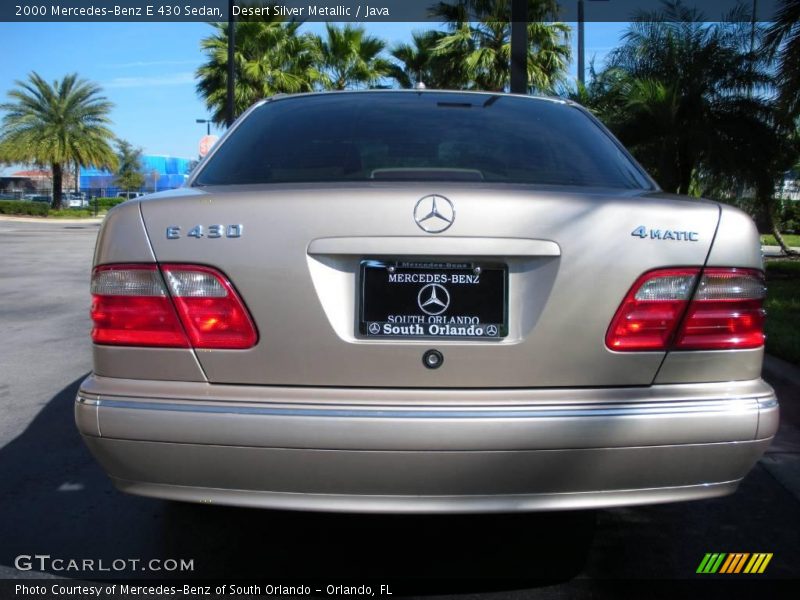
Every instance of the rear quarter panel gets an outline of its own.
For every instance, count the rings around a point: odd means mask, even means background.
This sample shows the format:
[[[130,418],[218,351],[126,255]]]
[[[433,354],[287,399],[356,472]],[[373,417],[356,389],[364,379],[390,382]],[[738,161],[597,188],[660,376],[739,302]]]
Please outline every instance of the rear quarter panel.
[[[669,352],[655,380],[656,384],[707,382],[738,381],[760,378],[764,353],[764,347],[755,349],[720,351]],[[744,212],[734,207],[722,204],[720,208],[720,220],[706,265],[712,267],[738,267],[763,270],[763,256],[761,252],[760,237],[753,220]]]

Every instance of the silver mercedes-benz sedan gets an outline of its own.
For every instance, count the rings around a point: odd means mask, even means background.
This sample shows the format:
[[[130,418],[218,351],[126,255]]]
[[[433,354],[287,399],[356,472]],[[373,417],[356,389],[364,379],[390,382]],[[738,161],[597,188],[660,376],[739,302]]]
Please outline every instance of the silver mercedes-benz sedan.
[[[561,100],[500,94],[427,91],[370,91],[275,97],[258,103],[236,122],[182,189],[128,201],[107,214],[97,244],[91,281],[94,371],[81,385],[75,406],[76,422],[89,448],[120,490],[135,494],[191,502],[308,510],[407,512],[518,511],[628,505],[706,498],[731,493],[766,449],[778,426],[775,392],[761,379],[765,284],[757,230],[747,215],[727,205],[663,193],[611,134],[583,108]]]

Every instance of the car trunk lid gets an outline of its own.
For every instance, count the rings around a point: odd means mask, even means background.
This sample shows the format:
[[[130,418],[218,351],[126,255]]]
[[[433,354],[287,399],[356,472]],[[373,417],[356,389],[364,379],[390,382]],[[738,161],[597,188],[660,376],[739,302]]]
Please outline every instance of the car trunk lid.
[[[377,182],[365,184],[307,184],[190,188],[141,201],[142,215],[156,258],[160,263],[193,263],[213,266],[228,276],[251,313],[259,332],[259,343],[249,350],[195,350],[209,382],[272,385],[477,388],[500,387],[514,388],[650,385],[663,358],[664,352],[613,352],[604,343],[607,328],[627,291],[641,274],[655,268],[704,265],[720,215],[717,204],[637,191],[452,183]],[[405,274],[426,266],[458,265],[468,269],[496,267],[507,270],[507,287],[504,291],[507,330],[493,337],[467,338],[446,335],[422,338],[370,335],[360,322],[365,262],[376,268],[405,265]],[[418,204],[433,194],[453,207],[444,217],[453,222],[436,234],[419,225]],[[445,359],[438,369],[425,367],[423,355],[434,348]],[[444,285],[457,297],[459,289]]]

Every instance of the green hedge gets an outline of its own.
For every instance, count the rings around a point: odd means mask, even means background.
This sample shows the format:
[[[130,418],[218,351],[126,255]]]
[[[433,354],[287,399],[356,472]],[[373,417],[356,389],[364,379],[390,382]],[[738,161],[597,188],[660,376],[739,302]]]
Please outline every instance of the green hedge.
[[[63,218],[70,219],[81,218],[94,217],[94,211],[87,209],[66,208],[61,210],[55,211],[51,210],[49,214],[49,218]]]
[[[0,200],[0,214],[19,215],[48,216],[50,209],[48,202],[38,201],[22,201]],[[96,199],[97,203],[97,207],[99,211],[107,211],[126,200],[118,197],[102,197]],[[94,211],[95,207],[95,200],[91,199],[89,205],[84,210]],[[76,209],[69,209],[70,211],[77,212]]]
[[[48,216],[50,209],[49,204],[37,202],[15,201],[0,201],[0,214],[17,215]]]
[[[125,198],[113,197],[100,197],[96,198],[97,204],[99,210],[108,210],[121,203],[125,201]],[[95,203],[95,198],[90,201],[90,208],[94,209]]]

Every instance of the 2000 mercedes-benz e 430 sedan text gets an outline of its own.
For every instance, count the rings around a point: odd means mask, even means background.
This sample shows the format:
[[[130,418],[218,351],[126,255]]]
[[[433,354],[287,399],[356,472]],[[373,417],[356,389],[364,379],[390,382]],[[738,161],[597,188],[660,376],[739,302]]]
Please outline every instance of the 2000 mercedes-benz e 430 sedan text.
[[[663,193],[606,129],[581,107],[559,100],[498,94],[425,91],[369,91],[277,97],[260,102],[241,117],[181,189],[127,201],[108,213],[97,243],[91,283],[94,373],[81,384],[75,407],[77,424],[90,449],[121,491],[175,500],[292,509],[407,512],[475,512],[595,507],[695,499],[731,493],[769,445],[778,424],[775,392],[761,380],[765,286],[757,231],[748,216],[730,206]]]

